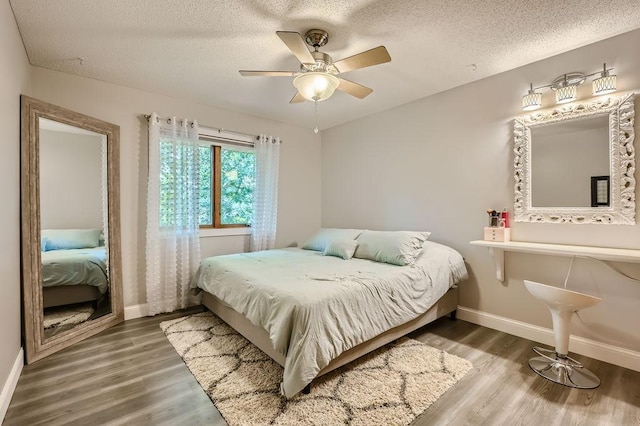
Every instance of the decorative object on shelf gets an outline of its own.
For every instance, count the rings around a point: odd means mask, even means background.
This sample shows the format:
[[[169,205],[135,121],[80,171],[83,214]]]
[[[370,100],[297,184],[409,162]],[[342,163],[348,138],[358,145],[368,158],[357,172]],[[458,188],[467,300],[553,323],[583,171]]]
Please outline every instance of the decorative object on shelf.
[[[577,72],[566,73],[554,79],[552,83],[545,85],[534,87],[532,83],[528,92],[522,99],[522,106],[523,110],[528,111],[537,109],[542,106],[542,94],[537,90],[547,88],[555,91],[556,103],[559,104],[571,102],[577,99],[577,87],[586,81],[588,77],[599,76],[592,81],[592,92],[594,96],[608,94],[616,91],[616,75],[610,74],[611,68],[607,69],[605,62],[602,69],[604,70],[589,74],[585,74]]]
[[[487,213],[489,217],[489,227],[498,227],[499,224],[498,221],[499,216],[497,211],[492,209],[487,209]]]
[[[505,207],[501,213],[501,220],[504,225],[505,228],[510,228],[509,214],[506,207]]]
[[[510,241],[509,215],[506,208],[501,212],[491,209],[486,209],[489,219],[489,226],[484,227],[484,241],[498,241],[505,242]]]
[[[635,224],[635,202],[634,93],[618,97],[600,98],[587,103],[575,103],[559,107],[549,111],[537,112],[514,119],[514,218],[516,222],[536,222],[592,224]],[[558,170],[560,176],[553,181],[553,190],[559,192],[562,201],[579,190],[584,190],[584,201],[578,204],[537,203],[536,198],[541,190],[546,191],[547,185],[541,185],[540,178],[550,174],[549,169],[534,174],[532,155],[546,147],[553,151],[545,154],[550,158],[560,158],[561,154],[556,148],[557,143],[542,143],[541,136],[544,131],[547,142],[550,136],[562,138],[564,147],[571,141],[575,147],[566,154],[567,158],[556,162],[567,166]],[[580,178],[579,183],[572,183],[577,167],[585,164],[586,150],[584,131],[591,129],[609,139],[602,141],[601,150],[609,155],[595,155],[603,159],[605,171],[586,170],[585,178]],[[588,178],[595,175],[610,175],[609,204],[592,207],[589,197],[590,191]]]
[[[500,227],[484,227],[484,241],[491,241],[506,242],[510,241],[510,228]]]

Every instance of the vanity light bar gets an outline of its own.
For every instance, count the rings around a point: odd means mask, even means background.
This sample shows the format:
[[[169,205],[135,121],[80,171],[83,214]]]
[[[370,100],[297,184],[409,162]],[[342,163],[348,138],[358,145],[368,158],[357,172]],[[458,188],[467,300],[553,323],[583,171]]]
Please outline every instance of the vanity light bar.
[[[530,88],[527,94],[522,97],[522,106],[523,110],[528,111],[539,109],[542,105],[542,94],[536,90],[548,88],[555,91],[556,103],[559,104],[571,102],[577,99],[577,86],[585,82],[588,77],[599,76],[592,81],[592,92],[594,96],[608,94],[616,91],[616,75],[611,75],[605,63],[602,71],[586,75],[579,73],[567,73],[555,79],[551,84],[540,86],[535,88],[530,83]]]

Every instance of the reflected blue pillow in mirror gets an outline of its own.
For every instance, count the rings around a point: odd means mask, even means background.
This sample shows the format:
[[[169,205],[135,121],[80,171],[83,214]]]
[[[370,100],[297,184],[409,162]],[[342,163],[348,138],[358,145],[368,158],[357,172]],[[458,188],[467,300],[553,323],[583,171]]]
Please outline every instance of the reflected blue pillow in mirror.
[[[101,230],[99,229],[51,229],[47,230],[42,230],[42,234],[41,239],[45,241],[45,251],[90,248],[98,247]]]

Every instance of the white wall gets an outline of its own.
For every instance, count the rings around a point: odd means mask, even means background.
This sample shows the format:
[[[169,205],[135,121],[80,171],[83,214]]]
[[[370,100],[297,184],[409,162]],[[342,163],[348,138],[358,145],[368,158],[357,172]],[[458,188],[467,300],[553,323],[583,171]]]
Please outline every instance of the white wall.
[[[471,276],[461,287],[460,304],[475,310],[550,328],[550,315],[544,306],[527,293],[521,280],[526,279],[561,285],[567,271],[569,258],[506,253],[506,282],[502,284],[496,280],[492,261],[486,249],[470,246],[469,241],[482,238],[488,208],[513,210],[513,186],[512,119],[521,113],[521,96],[526,93],[529,82],[539,86],[566,72],[580,70],[586,72],[598,70],[604,62],[616,69],[619,92],[640,89],[640,57],[632,49],[640,44],[639,30],[564,54],[327,130],[322,133],[322,226],[355,227],[377,229],[412,229],[433,231],[430,239],[454,247],[465,257]],[[568,287],[604,297],[600,304],[583,312],[587,326],[575,321],[574,334],[640,352],[640,284],[620,278],[602,266],[588,260],[577,260]],[[637,226],[513,223],[512,236],[513,240],[630,248],[640,248],[640,219]],[[640,278],[640,265],[615,264],[621,269]],[[588,83],[578,91],[582,99],[590,97]],[[543,95],[543,102],[552,107],[551,92]],[[636,124],[640,114],[636,100]]]
[[[33,97],[116,124],[120,126],[121,184],[121,216],[124,304],[128,306],[146,303],[144,255],[147,169],[147,121],[141,116],[155,111],[161,116],[174,116],[195,119],[202,125],[227,129],[252,134],[265,133],[281,137],[284,142],[281,149],[278,226],[276,245],[281,247],[294,243],[299,243],[320,226],[320,136],[314,134],[310,127],[300,127],[267,120],[232,111],[207,106],[191,102],[40,68],[33,67],[31,84]],[[231,253],[246,250],[247,236],[202,237],[203,255]]]
[[[42,229],[103,229],[102,167],[102,136],[96,135],[78,134],[40,129],[40,212]]]
[[[2,151],[0,158],[0,198],[2,206],[0,210],[0,239],[1,243],[0,258],[0,340],[0,388],[6,383],[21,346],[21,336],[20,259],[20,93],[29,94],[30,67],[9,3],[5,1],[0,3],[0,144]],[[0,413],[1,418],[5,413]]]

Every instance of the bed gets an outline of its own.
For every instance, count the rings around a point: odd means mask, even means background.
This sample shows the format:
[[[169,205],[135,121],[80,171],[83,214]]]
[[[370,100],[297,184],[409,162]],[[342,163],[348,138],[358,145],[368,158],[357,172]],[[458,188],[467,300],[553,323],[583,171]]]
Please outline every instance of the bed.
[[[457,305],[457,283],[467,277],[464,260],[454,249],[422,239],[415,258],[409,265],[401,266],[355,257],[348,260],[326,255],[319,251],[291,248],[213,257],[202,261],[193,285],[204,291],[203,304],[285,368],[281,393],[288,398],[295,396],[315,379],[442,316],[455,312]]]
[[[106,294],[109,288],[106,265],[106,251],[104,246],[90,248],[74,249],[62,249],[45,251],[41,252],[42,264],[43,306],[45,308],[85,302],[94,302],[94,308]]]

